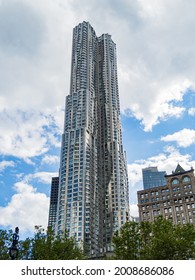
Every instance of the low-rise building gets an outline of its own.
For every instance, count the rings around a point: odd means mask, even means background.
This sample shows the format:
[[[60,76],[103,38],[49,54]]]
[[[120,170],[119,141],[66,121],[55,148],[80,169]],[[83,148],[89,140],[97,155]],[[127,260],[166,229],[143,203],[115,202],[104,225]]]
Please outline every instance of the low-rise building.
[[[166,185],[162,186],[155,187],[137,192],[138,198],[138,204],[140,221],[154,221],[155,217],[162,216],[167,219],[171,219],[175,224],[180,224],[191,223],[195,224],[195,182],[194,169],[192,168],[186,171],[178,164],[176,170],[169,175],[165,175],[166,181]]]

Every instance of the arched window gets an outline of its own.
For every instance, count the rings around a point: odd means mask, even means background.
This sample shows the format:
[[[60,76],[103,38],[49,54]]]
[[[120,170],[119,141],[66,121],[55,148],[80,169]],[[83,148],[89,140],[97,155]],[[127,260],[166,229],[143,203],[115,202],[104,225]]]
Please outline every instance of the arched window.
[[[182,182],[186,183],[184,182],[190,182],[190,177],[189,176],[185,176],[182,178]]]
[[[174,185],[179,184],[179,180],[176,178],[174,178],[171,183],[173,184],[171,185]]]

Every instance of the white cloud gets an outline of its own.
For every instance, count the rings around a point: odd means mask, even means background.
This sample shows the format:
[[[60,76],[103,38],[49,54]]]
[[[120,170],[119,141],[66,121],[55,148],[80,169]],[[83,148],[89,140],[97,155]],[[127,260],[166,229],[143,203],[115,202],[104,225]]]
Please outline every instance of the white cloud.
[[[40,1],[36,0],[16,1],[7,0],[2,2],[0,9],[1,18],[0,23],[0,58],[4,67],[1,72],[0,123],[1,128],[0,145],[0,153],[4,155],[11,155],[22,158],[30,162],[29,158],[46,153],[51,146],[60,147],[60,141],[52,135],[62,133],[64,99],[69,89],[72,35],[72,30],[75,25],[84,20],[88,20],[94,27],[98,35],[109,31],[117,45],[119,82],[121,107],[122,111],[130,114],[140,120],[146,131],[152,130],[153,126],[170,117],[181,117],[185,109],[183,105],[176,102],[182,102],[186,90],[194,87],[194,63],[195,57],[193,45],[194,41],[193,31],[195,24],[195,19],[193,13],[194,2],[189,0],[188,5],[183,1],[165,1],[159,0],[157,5],[155,1],[120,1],[116,0],[112,1],[77,1],[46,0]],[[56,124],[55,131],[44,128]],[[32,33],[30,37],[25,34]],[[193,109],[188,113],[192,115]],[[104,18],[103,22],[98,19]]]
[[[71,27],[69,32],[70,36],[67,37],[67,22],[71,13],[70,9],[66,10],[58,5],[60,1],[52,0],[34,1],[28,0],[24,1],[20,0],[15,3],[11,0],[2,1],[0,8],[1,17],[0,26],[1,34],[6,34],[1,36],[0,45],[0,57],[4,66],[1,72],[2,82],[0,88],[4,94],[1,101],[1,109],[16,108],[23,111],[28,110],[32,110],[44,111],[48,109],[54,109],[55,113],[55,106],[64,105],[64,91],[69,89],[65,87],[65,81],[69,81],[69,76],[66,75],[66,66],[67,60],[69,61],[71,41]],[[67,49],[69,49],[69,53],[66,54]],[[26,33],[31,34],[29,37]],[[30,51],[29,55],[26,54]]]
[[[16,164],[12,161],[8,161],[4,160],[0,162],[0,172],[4,171],[5,168],[10,167],[14,167],[15,165]]]
[[[191,33],[192,27],[195,23],[191,9],[194,4],[191,0],[188,5],[181,1],[168,1],[137,1],[140,5],[138,12],[140,24],[138,30],[134,31],[130,28],[119,36],[118,29],[114,32],[118,40],[121,53],[119,53],[119,82],[121,98],[121,103],[123,111],[127,110],[127,112],[132,114],[141,121],[146,131],[152,130],[153,126],[171,117],[181,117],[185,109],[182,103],[184,95],[189,88],[194,88],[194,69],[192,61],[195,61],[195,55],[193,50],[194,40]],[[189,18],[183,16],[183,10],[189,10]],[[123,34],[127,39],[122,41]],[[127,21],[122,24],[128,26]],[[178,101],[182,104],[177,103]]]
[[[26,159],[40,155],[41,155],[47,152],[51,146],[59,146],[59,141],[57,138],[59,132],[56,130],[56,126],[55,122],[50,115],[45,115],[41,113],[34,111],[23,112],[18,110],[14,110],[10,111],[5,110],[2,112],[0,112],[0,126],[2,130],[0,137],[0,153],[4,155],[10,155],[21,158]],[[52,138],[51,135],[51,130],[52,132]],[[56,133],[57,135],[53,134]]]
[[[193,107],[188,110],[188,114],[191,116],[195,116],[195,108]]]
[[[189,147],[191,145],[195,144],[195,130],[189,129],[184,129],[182,130],[169,135],[161,137],[161,141],[170,142],[176,142],[179,147]]]
[[[12,196],[11,200],[6,207],[0,207],[0,226],[8,226],[14,228],[18,226],[22,232],[29,231],[34,232],[34,225],[41,225],[45,228],[47,227],[48,217],[49,198],[44,194],[36,191],[33,186],[29,185],[22,181],[15,183],[15,188],[17,193]]]
[[[51,165],[58,163],[58,165],[60,161],[59,156],[51,155],[45,155],[42,160],[42,164],[46,164]]]
[[[18,226],[22,232],[33,232],[35,225],[41,225],[45,228],[47,227],[49,211],[49,202],[50,198],[46,196],[46,194],[40,192],[32,185],[38,185],[37,182],[49,185],[50,186],[51,182],[51,178],[59,174],[52,172],[37,172],[35,173],[26,175],[24,174],[18,174],[16,179],[20,180],[14,184],[14,189],[16,192],[12,197],[9,203],[4,207],[0,207],[0,225],[5,226],[10,226],[13,228]]]
[[[26,232],[33,233],[35,225],[41,225],[45,228],[47,227],[49,211],[49,203],[50,199],[45,193],[39,192],[37,187],[34,187],[40,183],[45,184],[50,186],[52,177],[58,176],[57,172],[34,172],[36,173],[26,175],[23,173],[15,175],[18,181],[12,186],[16,193],[12,196],[10,202],[4,207],[0,207],[0,225],[5,227],[7,226],[13,228],[18,225],[23,235]]]
[[[1,128],[0,145],[0,154],[7,155],[12,155],[16,157],[22,158],[30,163],[30,158],[43,154],[49,150],[51,146],[59,147],[60,145],[57,135],[62,132],[64,114],[63,113],[65,95],[68,91],[69,73],[70,69],[66,70],[66,64],[70,61],[71,47],[71,36],[72,28],[67,27],[71,22],[71,13],[70,9],[65,10],[68,4],[55,0],[40,1],[22,0],[15,1],[9,0],[2,0],[0,7],[0,56],[1,64],[5,66],[1,69],[0,124]],[[52,126],[52,132],[47,128]]]
[[[136,217],[139,217],[139,212],[137,204],[131,204],[130,207],[130,216],[132,219]]]
[[[119,0],[109,1],[90,1],[90,3],[86,0],[81,2],[76,0],[72,2],[75,14],[78,13],[78,18],[81,22],[85,18],[91,22],[98,34],[106,31],[111,34],[117,46],[119,83],[121,108],[123,112],[128,115],[136,117],[142,124],[146,131],[151,131],[154,125],[173,117],[181,118],[185,110],[183,103],[183,98],[188,89],[195,89],[194,77],[195,73],[194,64],[195,59],[194,46],[195,42],[193,32],[195,25],[195,20],[193,10],[195,7],[195,3],[191,0],[187,3],[180,0],[169,1],[159,0],[158,2],[151,0],[146,1],[142,0],[132,1]],[[98,19],[104,17],[103,22]],[[82,11],[81,15],[79,15],[80,10]]]
[[[141,0],[87,1],[69,0],[65,1],[57,0],[20,0],[16,1],[8,0],[3,0],[0,9],[1,18],[0,25],[1,36],[0,41],[0,59],[5,67],[1,70],[0,101],[0,113],[6,112],[15,119],[15,110],[23,112],[35,110],[45,116],[53,115],[54,121],[60,131],[62,132],[64,99],[69,90],[70,65],[71,59],[72,28],[83,20],[89,21],[99,35],[106,32],[110,33],[117,46],[120,98],[122,112],[129,112],[142,123],[146,131],[152,130],[153,126],[170,117],[181,117],[185,109],[183,105],[176,102],[182,102],[185,92],[190,88],[194,88],[194,82],[195,70],[194,65],[195,57],[194,46],[195,40],[193,34],[195,23],[194,11],[195,5],[193,0],[187,2],[179,0],[169,1],[159,0],[158,2],[151,0],[145,1]],[[21,157],[32,157],[43,153],[48,150],[47,139],[59,146],[59,142],[52,138],[52,134],[47,131],[40,138],[40,132],[45,122],[39,123],[39,129],[33,131],[33,137],[39,145],[35,144],[26,136],[29,132],[21,117],[16,126],[24,129],[22,143],[17,136],[6,130],[4,126],[1,135],[7,134],[7,143],[3,140],[6,153]],[[11,147],[13,142],[17,144],[15,148]],[[6,121],[7,126],[12,124]],[[31,36],[25,35],[31,32]]]
[[[23,177],[23,181],[28,183],[29,182],[30,182],[35,179],[44,184],[49,184],[50,186],[51,182],[51,178],[54,177],[58,176],[58,173],[56,172],[34,172],[36,173],[26,175]]]
[[[181,118],[185,110],[183,102],[184,96],[188,89],[194,90],[195,86],[194,80],[195,74],[194,62],[195,58],[194,46],[195,42],[194,32],[195,26],[195,1],[171,0],[119,0],[82,0],[41,0],[2,0],[0,7],[0,61],[4,66],[0,72],[1,76],[0,93],[0,125],[1,129],[0,142],[0,154],[17,156],[32,164],[33,157],[43,155],[43,162],[51,163],[58,159],[45,155],[51,148],[60,146],[58,135],[62,132],[64,115],[62,110],[64,106],[64,98],[69,92],[72,33],[73,27],[84,20],[89,21],[99,36],[103,33],[110,33],[117,46],[120,99],[122,111],[134,116],[141,122],[146,132],[152,130],[153,126],[171,117]],[[14,222],[14,218],[17,214],[17,203],[21,204],[21,208],[24,213],[19,215],[30,222],[27,216],[29,210],[33,217],[33,210],[24,208],[35,202],[39,211],[42,205],[46,210],[47,197],[34,189],[28,182],[36,179],[49,183],[50,175],[37,172],[24,180],[25,174],[22,181],[17,184],[17,192],[5,209],[0,207],[0,219],[5,219],[8,214],[8,220]],[[156,156],[144,160],[139,160],[128,166],[132,196],[132,204],[136,199],[136,190],[141,189],[141,169],[149,165],[157,165],[160,170],[172,171],[179,161],[184,168],[194,164],[189,155],[183,155],[173,148],[168,147],[167,150]],[[191,140],[184,141],[183,135],[179,134],[178,145],[188,145]],[[193,107],[188,112],[190,116],[195,116]],[[175,141],[172,134],[171,141]]]

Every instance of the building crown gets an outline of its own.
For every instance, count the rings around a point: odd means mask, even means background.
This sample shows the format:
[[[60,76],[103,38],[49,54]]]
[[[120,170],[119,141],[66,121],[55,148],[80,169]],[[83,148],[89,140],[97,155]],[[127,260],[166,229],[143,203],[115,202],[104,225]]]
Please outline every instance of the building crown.
[[[176,174],[185,172],[186,170],[183,169],[179,163],[178,164],[176,168],[174,173],[173,171],[173,174]]]

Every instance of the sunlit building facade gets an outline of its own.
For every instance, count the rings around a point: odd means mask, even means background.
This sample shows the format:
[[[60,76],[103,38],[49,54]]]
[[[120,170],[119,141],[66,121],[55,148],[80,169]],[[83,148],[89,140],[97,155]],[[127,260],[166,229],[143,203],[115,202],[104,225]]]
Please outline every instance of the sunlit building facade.
[[[113,233],[121,227],[129,218],[129,197],[127,169],[125,153],[123,149],[120,119],[120,113],[116,56],[116,47],[109,34],[107,34],[97,37],[95,32],[91,25],[87,22],[83,22],[74,28],[73,33],[72,57],[70,93],[66,98],[64,132],[62,137],[61,158],[59,180],[58,211],[56,225],[57,235],[66,230],[69,236],[74,236],[78,242],[90,256],[97,256],[112,250],[111,244]]]

